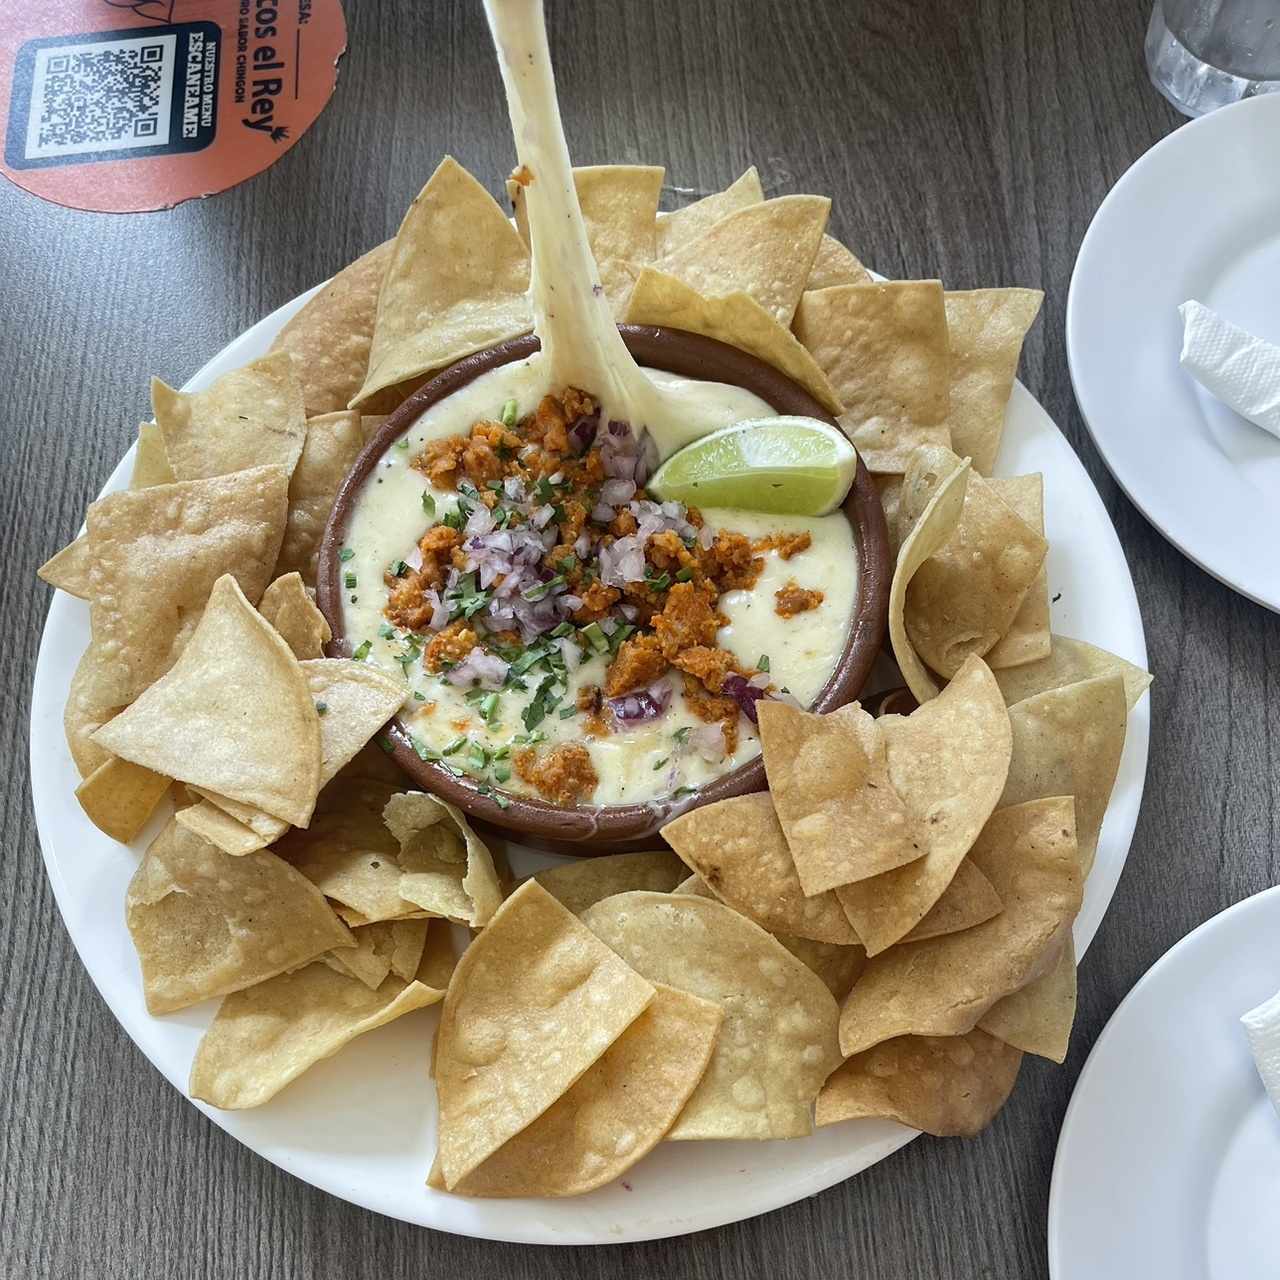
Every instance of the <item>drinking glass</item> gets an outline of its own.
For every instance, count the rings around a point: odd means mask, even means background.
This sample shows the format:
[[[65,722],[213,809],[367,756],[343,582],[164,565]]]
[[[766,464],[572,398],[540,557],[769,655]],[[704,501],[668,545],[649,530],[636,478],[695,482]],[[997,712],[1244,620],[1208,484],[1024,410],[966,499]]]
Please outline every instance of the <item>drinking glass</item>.
[[[1153,85],[1176,107],[1188,116],[1199,116],[1220,106],[1264,93],[1280,91],[1280,0],[1155,0],[1145,43],[1146,60]]]

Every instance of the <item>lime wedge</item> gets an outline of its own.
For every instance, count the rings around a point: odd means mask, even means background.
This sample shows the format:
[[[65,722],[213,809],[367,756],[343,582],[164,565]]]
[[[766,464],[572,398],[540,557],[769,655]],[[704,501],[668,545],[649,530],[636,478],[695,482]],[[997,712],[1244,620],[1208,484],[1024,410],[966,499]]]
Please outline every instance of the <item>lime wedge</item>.
[[[819,516],[832,512],[842,504],[853,482],[857,463],[855,448],[838,429],[811,417],[779,416],[744,421],[716,431],[685,446],[670,457],[649,480],[646,488],[661,501],[677,500],[688,505],[736,508],[770,513]]]

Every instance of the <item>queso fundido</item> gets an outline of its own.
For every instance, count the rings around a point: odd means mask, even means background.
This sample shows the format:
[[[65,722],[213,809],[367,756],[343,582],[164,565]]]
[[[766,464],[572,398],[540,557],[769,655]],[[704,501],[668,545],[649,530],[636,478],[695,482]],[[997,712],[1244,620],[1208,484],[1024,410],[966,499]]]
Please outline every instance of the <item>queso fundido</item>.
[[[492,370],[430,408],[383,454],[359,495],[338,552],[344,630],[353,653],[404,675],[407,684],[402,720],[420,757],[501,793],[534,795],[560,805],[611,805],[680,797],[758,755],[754,702],[764,696],[808,705],[828,680],[844,645],[857,592],[857,566],[850,524],[842,514],[812,518],[691,507],[649,498],[644,450],[626,423],[603,419],[595,398],[573,387],[546,394],[537,361],[529,358]],[[697,404],[707,416],[738,420],[773,412],[760,398],[742,388],[648,371],[659,388]]]

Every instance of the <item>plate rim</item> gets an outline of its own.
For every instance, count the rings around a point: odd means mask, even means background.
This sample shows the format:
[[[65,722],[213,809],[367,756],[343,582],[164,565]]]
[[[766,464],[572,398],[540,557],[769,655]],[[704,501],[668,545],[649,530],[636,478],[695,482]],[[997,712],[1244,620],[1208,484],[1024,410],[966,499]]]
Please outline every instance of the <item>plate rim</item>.
[[[1070,1261],[1062,1255],[1064,1199],[1067,1194],[1064,1148],[1074,1120],[1086,1105],[1085,1094],[1094,1079],[1103,1069],[1101,1059],[1130,1009],[1140,1003],[1149,988],[1162,980],[1165,971],[1206,940],[1222,930],[1231,928],[1239,918],[1255,911],[1265,912],[1280,899],[1280,884],[1261,890],[1223,908],[1181,937],[1157,958],[1125,995],[1110,1016],[1094,1043],[1076,1081],[1060,1126],[1051,1174],[1046,1230],[1048,1263],[1051,1280],[1066,1280]]]
[[[1095,398],[1080,367],[1086,362],[1080,316],[1082,279],[1105,269],[1105,261],[1094,269],[1093,258],[1098,255],[1108,213],[1127,197],[1128,190],[1151,165],[1164,163],[1166,155],[1192,144],[1203,133],[1237,127],[1222,121],[1233,121],[1238,113],[1274,111],[1280,118],[1280,94],[1265,94],[1239,101],[1199,117],[1185,121],[1149,147],[1132,162],[1109,189],[1091,219],[1079,246],[1068,287],[1064,329],[1068,369],[1074,397],[1093,445],[1117,485],[1142,516],[1176,550],[1204,572],[1248,600],[1274,612],[1280,612],[1280,583],[1270,595],[1242,585],[1227,567],[1212,562],[1217,558],[1194,549],[1155,511],[1152,496],[1142,496],[1141,486],[1133,482],[1134,471],[1122,469],[1105,446],[1094,420],[1104,416],[1098,411],[1108,397]]]
[[[37,762],[37,715],[40,705],[35,697],[50,640],[49,622],[57,593],[53,594],[44,620],[33,681],[28,747],[33,807],[43,862],[61,918],[82,966],[114,1018],[146,1061],[189,1103],[242,1146],[309,1185],[362,1208],[417,1226],[476,1238],[529,1244],[578,1245],[636,1242],[673,1237],[744,1221],[796,1202],[856,1176],[920,1136],[918,1131],[887,1122],[866,1161],[830,1177],[830,1169],[816,1160],[805,1173],[784,1184],[773,1183],[745,1214],[733,1207],[677,1222],[665,1219],[606,1236],[581,1224],[565,1232],[548,1231],[543,1223],[534,1223],[527,1229],[493,1230],[490,1224],[467,1219],[429,1223],[395,1213],[349,1182],[339,1188],[336,1178],[316,1181],[289,1152],[260,1150],[248,1137],[229,1127],[218,1110],[188,1096],[180,1076],[169,1073],[131,1033],[128,1021],[81,952],[82,926],[70,909],[71,893],[50,850],[58,843],[36,800],[36,779],[45,771]],[[1121,830],[1113,828],[1116,818],[1109,806],[1106,818],[1124,852],[1099,893],[1106,896],[1095,911],[1081,911],[1074,929],[1081,961],[1109,906],[1128,858],[1145,791],[1149,746],[1150,697],[1130,715],[1129,733],[1139,768],[1132,812],[1121,815]],[[273,335],[313,296],[326,286],[327,280],[289,300],[232,338],[183,384],[183,390],[212,375],[234,349],[256,336]],[[1136,590],[1116,531],[1092,480],[1077,456],[1074,457],[1098,517],[1100,534],[1111,541],[1116,562],[1128,580],[1133,629],[1139,651],[1125,654],[1131,661],[1147,664],[1146,637]],[[1026,399],[1028,406],[1074,455],[1069,442],[1043,405],[1016,379],[1011,399]],[[99,488],[99,495],[124,476],[135,451],[132,444]]]

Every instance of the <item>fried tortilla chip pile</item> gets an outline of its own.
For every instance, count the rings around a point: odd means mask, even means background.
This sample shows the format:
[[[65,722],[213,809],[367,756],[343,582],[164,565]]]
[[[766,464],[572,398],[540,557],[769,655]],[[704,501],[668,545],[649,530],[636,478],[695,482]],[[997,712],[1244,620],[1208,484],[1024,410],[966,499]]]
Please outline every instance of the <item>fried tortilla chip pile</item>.
[[[270,354],[190,395],[153,382],[153,420],[140,426],[131,487],[91,505],[84,534],[42,567],[43,578],[89,603],[91,639],[69,689],[64,721],[85,814],[115,840],[131,842],[152,828],[125,903],[148,1009],[157,1016],[221,998],[191,1068],[190,1093],[222,1109],[257,1106],[355,1037],[426,1005],[441,1004],[434,1050],[422,1039],[439,1099],[438,1149],[428,1185],[471,1196],[575,1196],[619,1177],[663,1139],[795,1138],[837,1121],[884,1116],[938,1135],[973,1134],[992,1120],[1012,1090],[1024,1052],[1062,1061],[1075,1010],[1072,932],[1124,744],[1127,717],[1151,677],[1108,653],[1051,633],[1042,477],[993,475],[1019,354],[1041,296],[1025,288],[948,292],[936,279],[880,283],[826,230],[831,202],[808,194],[766,199],[754,167],[725,190],[670,213],[657,212],[664,170],[635,164],[576,169],[574,179],[607,296],[618,321],[683,328],[742,348],[790,375],[835,414],[879,484],[895,554],[888,641],[917,709],[874,717],[856,703],[822,716],[767,698],[757,708],[769,791],[688,810],[662,829],[668,848],[563,864],[516,882],[452,805],[405,787],[385,756],[367,746],[404,700],[403,682],[363,662],[323,657],[330,632],[313,599],[319,541],[341,481],[386,414],[426,379],[462,357],[530,330],[529,255],[521,186],[512,183],[513,220],[466,169],[446,157],[412,205],[395,237],[338,273],[281,331]],[[456,960],[450,926],[471,929],[472,943]]]

